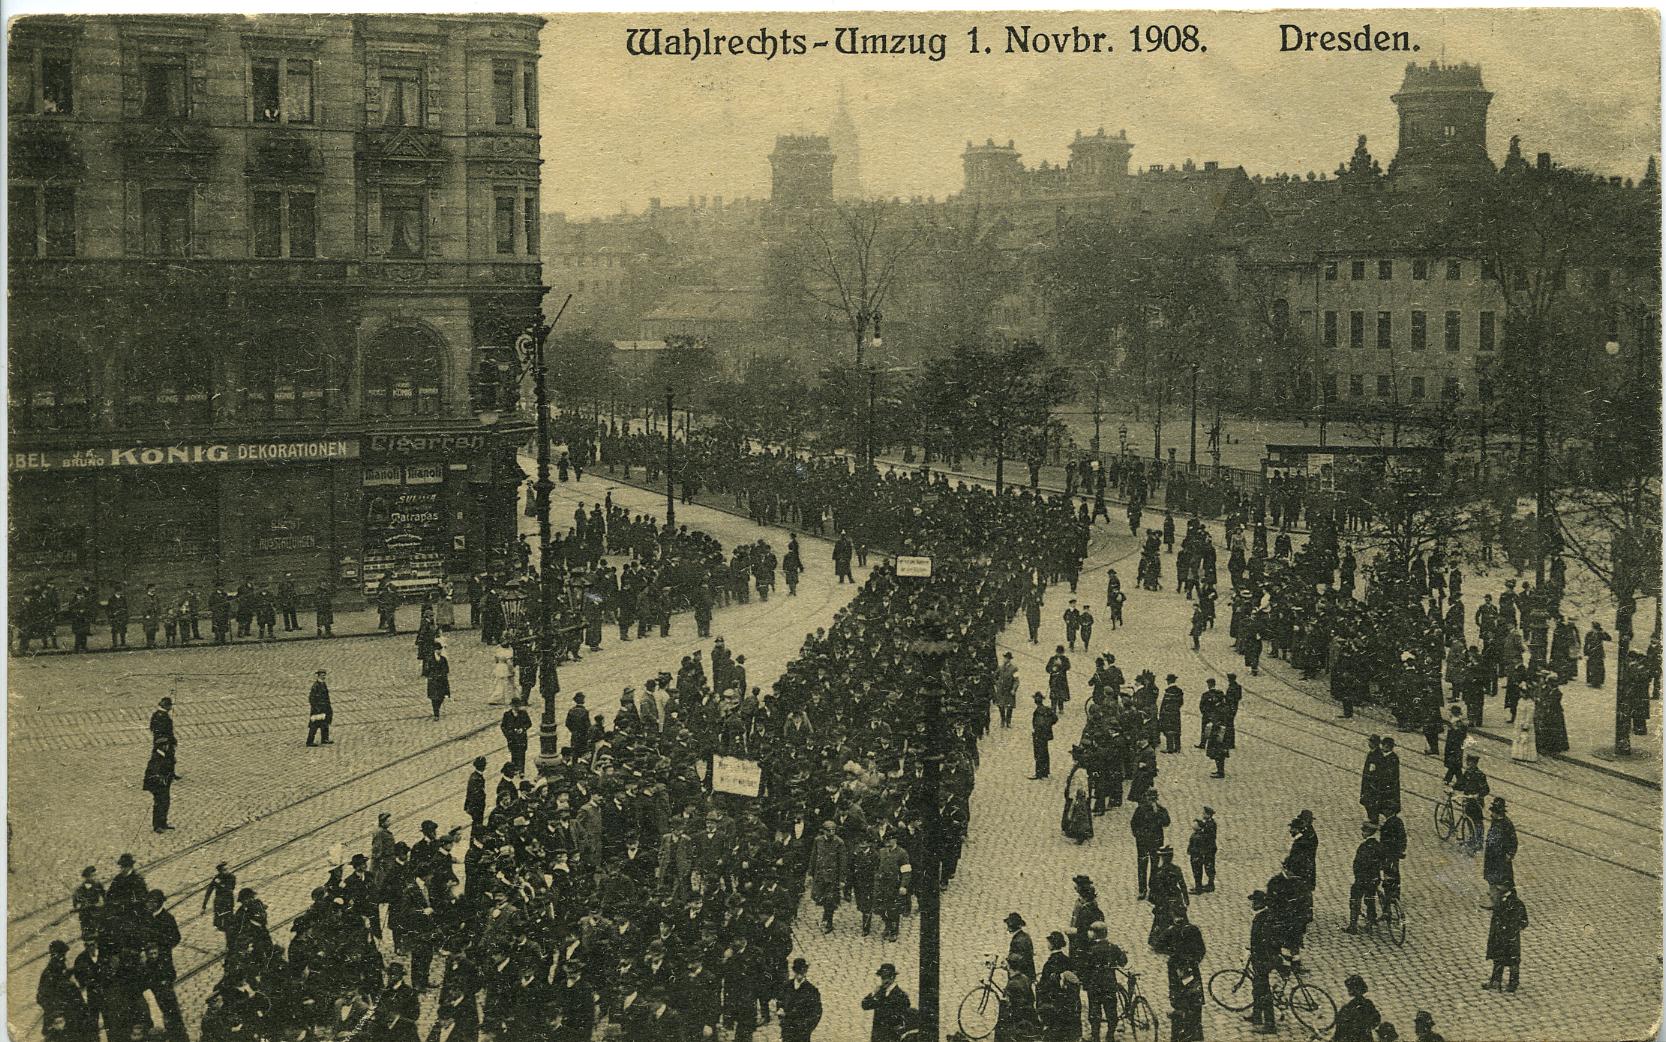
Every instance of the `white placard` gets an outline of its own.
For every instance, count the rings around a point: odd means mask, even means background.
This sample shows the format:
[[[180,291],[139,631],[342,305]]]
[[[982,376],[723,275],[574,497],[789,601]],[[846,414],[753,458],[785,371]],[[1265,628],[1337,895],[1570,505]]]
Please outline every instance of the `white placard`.
[[[932,558],[925,556],[899,556],[896,560],[896,574],[901,577],[914,577],[929,578],[932,574]]]
[[[711,791],[751,797],[758,797],[761,787],[761,769],[756,761],[725,755],[714,755],[712,760],[711,777]]]

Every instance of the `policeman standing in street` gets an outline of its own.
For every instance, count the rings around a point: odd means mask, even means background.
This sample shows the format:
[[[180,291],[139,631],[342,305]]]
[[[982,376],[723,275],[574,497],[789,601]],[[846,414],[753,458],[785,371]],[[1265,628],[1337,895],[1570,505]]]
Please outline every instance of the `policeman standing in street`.
[[[525,707],[519,704],[512,704],[504,713],[501,719],[500,728],[504,737],[511,762],[517,770],[524,773],[531,719]]]
[[[168,822],[171,799],[171,788],[173,780],[171,749],[173,742],[170,737],[156,740],[144,775],[142,787],[153,795],[152,824],[153,832],[160,833],[174,829]]]
[[[1032,718],[1032,740],[1035,773],[1031,776],[1031,780],[1040,780],[1050,776],[1050,743],[1053,737],[1053,729],[1058,719],[1056,711],[1048,705],[1040,692],[1034,692],[1033,697],[1035,707]]]
[[[309,692],[309,724],[306,744],[310,747],[314,745],[315,738],[320,738],[323,745],[334,744],[329,736],[329,730],[333,717],[330,695],[326,680],[327,674],[325,670],[321,669],[316,672],[316,678]]]

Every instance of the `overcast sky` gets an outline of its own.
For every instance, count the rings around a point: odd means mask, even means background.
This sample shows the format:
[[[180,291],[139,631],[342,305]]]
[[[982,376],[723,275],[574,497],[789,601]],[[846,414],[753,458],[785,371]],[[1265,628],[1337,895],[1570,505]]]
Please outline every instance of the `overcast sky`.
[[[1242,165],[1252,174],[1335,170],[1362,132],[1385,168],[1395,149],[1397,121],[1391,101],[1409,59],[1479,62],[1492,93],[1488,148],[1499,161],[1516,133],[1528,154],[1550,150],[1560,162],[1638,177],[1660,140],[1660,27],[1652,10],[1537,10],[1256,12],[1252,13],[1024,12],[693,15],[553,15],[544,34],[541,84],[545,206],[576,218],[642,209],[653,195],[672,206],[692,195],[767,196],[771,177],[767,156],[778,133],[827,130],[842,84],[861,140],[863,181],[871,193],[942,196],[961,189],[961,154],[968,139],[1014,140],[1027,165],[1063,161],[1075,130],[1128,130],[1135,166],[1209,160]],[[626,29],[634,27],[694,28],[737,33],[783,30],[832,41],[834,27],[849,25],[864,32],[946,32],[949,56],[939,63],[916,56],[843,56],[828,48],[800,57],[643,58],[626,55]],[[1418,54],[1280,54],[1278,26],[1288,21],[1309,29],[1404,29],[1421,48]],[[1115,53],[1071,56],[1002,54],[1005,25],[1025,23],[1039,29],[1105,31]],[[1131,53],[1128,27],[1151,22],[1199,24],[1207,54],[1155,55]],[[996,53],[973,57],[965,31],[974,24]]]

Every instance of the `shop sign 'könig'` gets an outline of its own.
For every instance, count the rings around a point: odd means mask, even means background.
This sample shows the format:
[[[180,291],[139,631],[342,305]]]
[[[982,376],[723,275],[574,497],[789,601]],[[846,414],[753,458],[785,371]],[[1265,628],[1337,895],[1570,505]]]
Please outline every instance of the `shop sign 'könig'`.
[[[138,446],[113,446],[93,448],[12,451],[9,455],[9,467],[12,472],[27,471],[190,465],[331,461],[358,458],[360,445],[356,439],[314,439],[301,441],[226,442]]]

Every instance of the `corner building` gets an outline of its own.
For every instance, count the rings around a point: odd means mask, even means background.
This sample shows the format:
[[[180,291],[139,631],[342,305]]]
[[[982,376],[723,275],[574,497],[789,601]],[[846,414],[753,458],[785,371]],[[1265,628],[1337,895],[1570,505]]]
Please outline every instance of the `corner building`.
[[[525,16],[29,17],[10,23],[10,533],[12,583],[158,585],[162,593],[292,575],[302,590],[329,579],[344,593],[374,587],[385,573],[410,590],[483,566],[488,553],[514,539],[518,446],[532,430],[502,374],[516,336],[536,318],[542,294],[539,259],[538,35],[543,19]]]

